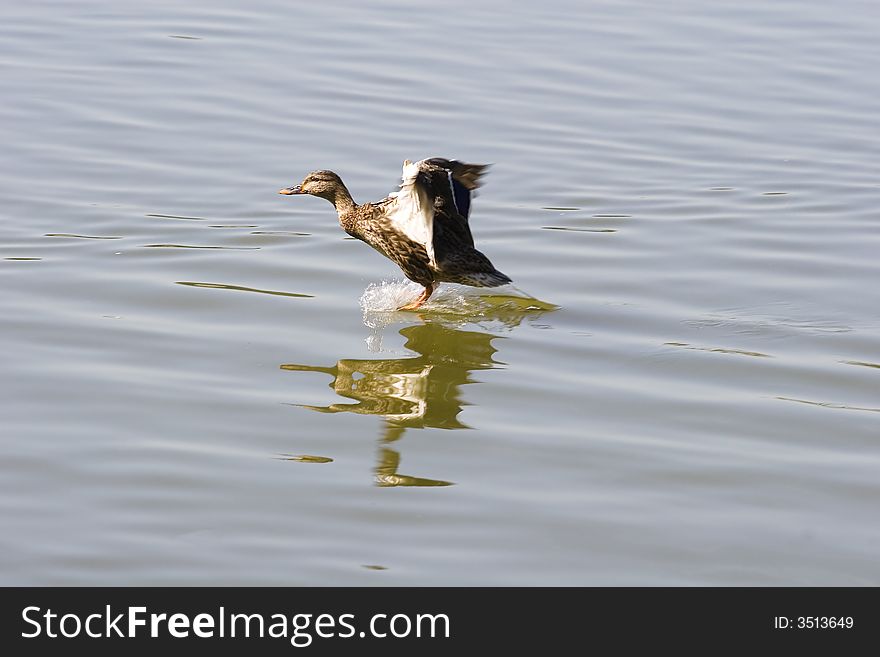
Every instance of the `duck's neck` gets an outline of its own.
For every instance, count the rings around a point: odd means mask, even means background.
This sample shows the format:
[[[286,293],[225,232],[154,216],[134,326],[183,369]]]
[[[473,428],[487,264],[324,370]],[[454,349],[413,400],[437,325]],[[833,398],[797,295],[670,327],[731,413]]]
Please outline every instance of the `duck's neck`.
[[[332,196],[327,199],[332,203],[333,203],[337,212],[340,217],[354,209],[355,209],[356,205],[344,184],[340,184],[334,188]]]

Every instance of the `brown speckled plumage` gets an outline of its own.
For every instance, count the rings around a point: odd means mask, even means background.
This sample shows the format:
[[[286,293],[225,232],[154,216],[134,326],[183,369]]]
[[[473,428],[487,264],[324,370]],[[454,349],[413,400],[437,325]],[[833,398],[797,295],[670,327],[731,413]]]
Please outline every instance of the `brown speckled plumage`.
[[[451,282],[480,287],[493,287],[509,283],[511,279],[496,269],[485,255],[475,248],[468,222],[471,192],[478,187],[486,166],[470,164],[439,158],[432,158],[416,163],[417,171],[413,183],[432,206],[431,210],[433,261],[425,245],[413,239],[395,222],[398,197],[394,194],[376,203],[356,204],[339,176],[331,171],[315,171],[307,175],[301,185],[281,190],[282,194],[309,194],[324,198],[334,204],[342,227],[348,234],[365,242],[397,264],[407,278],[424,286],[426,291],[418,300],[402,308],[415,309],[427,299],[438,282]]]

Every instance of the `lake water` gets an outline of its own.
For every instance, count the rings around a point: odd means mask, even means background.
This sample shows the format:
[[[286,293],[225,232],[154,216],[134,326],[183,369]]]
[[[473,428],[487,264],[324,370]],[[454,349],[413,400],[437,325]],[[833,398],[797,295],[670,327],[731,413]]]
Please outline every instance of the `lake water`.
[[[3,2],[0,26],[0,336],[3,341],[0,486],[0,584],[510,585],[879,585],[880,528],[880,11],[876,2],[446,2],[198,2]],[[339,230],[332,207],[320,199],[276,194],[314,168],[337,170],[358,201],[377,200],[396,188],[402,161],[433,155],[494,164],[470,217],[478,246],[529,295],[444,286],[422,312],[392,312],[394,302],[416,296],[393,264]]]

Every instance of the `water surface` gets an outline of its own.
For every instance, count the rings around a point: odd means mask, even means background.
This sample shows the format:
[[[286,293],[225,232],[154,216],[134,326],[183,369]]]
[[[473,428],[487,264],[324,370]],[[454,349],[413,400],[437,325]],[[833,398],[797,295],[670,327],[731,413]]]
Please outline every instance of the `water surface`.
[[[6,2],[0,24],[0,335],[4,341],[0,483],[0,584],[539,585],[878,585],[880,442],[880,86],[879,11],[871,2],[632,2],[303,4],[196,0],[188,3]],[[343,234],[326,202],[275,193],[317,167],[337,170],[359,201],[379,199],[395,188],[402,161],[430,156],[495,163],[471,214],[477,244],[534,299],[444,286],[422,313],[394,313],[394,301],[415,295],[392,264]]]

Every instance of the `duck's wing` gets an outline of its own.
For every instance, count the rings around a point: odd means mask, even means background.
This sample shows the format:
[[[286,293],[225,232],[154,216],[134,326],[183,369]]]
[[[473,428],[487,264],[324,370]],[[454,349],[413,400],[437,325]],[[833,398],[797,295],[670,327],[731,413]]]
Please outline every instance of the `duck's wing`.
[[[468,224],[471,196],[480,184],[488,165],[470,164],[443,158],[430,158],[415,163],[404,161],[400,190],[392,195],[393,203],[388,205],[387,216],[395,228],[411,240],[424,246],[432,265],[437,266],[435,247],[444,252],[454,249],[456,245],[475,246]]]
[[[490,165],[473,164],[442,158],[429,158],[420,162],[428,169],[439,168],[446,172],[452,200],[459,215],[468,221],[472,195],[482,183],[482,178]],[[436,191],[443,191],[441,188]]]
[[[420,169],[430,182],[429,192],[433,199],[435,216],[433,237],[435,249],[440,260],[445,260],[448,254],[460,252],[468,247],[474,248],[474,242],[469,226],[468,220],[472,195],[480,185],[488,165],[472,164],[441,158],[430,158],[420,162]]]
[[[399,191],[390,195],[391,202],[386,205],[385,215],[392,227],[410,240],[424,246],[432,264],[436,265],[433,249],[433,234],[435,210],[430,175],[420,169],[422,162],[414,163],[407,160],[403,163],[402,180]]]

